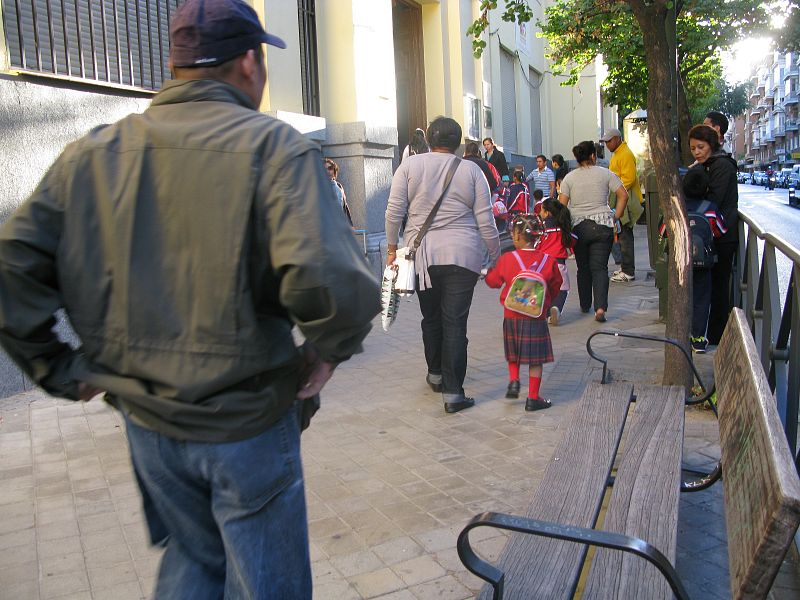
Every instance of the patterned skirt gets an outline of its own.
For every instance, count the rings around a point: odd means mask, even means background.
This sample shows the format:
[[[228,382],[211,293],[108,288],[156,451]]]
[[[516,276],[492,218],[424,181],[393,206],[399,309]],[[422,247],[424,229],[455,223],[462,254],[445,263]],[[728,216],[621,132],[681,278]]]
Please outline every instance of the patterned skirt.
[[[554,360],[549,330],[546,318],[539,319],[521,318],[505,318],[503,324],[505,358],[510,363],[538,365],[553,362]]]

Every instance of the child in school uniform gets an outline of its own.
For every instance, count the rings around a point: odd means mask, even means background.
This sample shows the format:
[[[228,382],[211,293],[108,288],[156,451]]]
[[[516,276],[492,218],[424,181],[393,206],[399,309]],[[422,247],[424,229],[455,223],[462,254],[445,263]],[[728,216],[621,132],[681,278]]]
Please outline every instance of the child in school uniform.
[[[509,199],[507,203],[509,225],[518,214],[527,214],[529,209],[530,199],[530,194],[529,189],[524,180],[526,175],[521,171],[514,171],[512,178],[512,184],[509,189]]]
[[[545,229],[538,249],[545,254],[552,256],[556,261],[562,277],[562,284],[558,295],[554,298],[549,311],[548,323],[552,326],[557,326],[567,298],[570,286],[569,274],[566,266],[566,260],[577,240],[577,236],[572,233],[571,216],[568,208],[552,197],[542,201],[539,216],[543,221]]]
[[[486,283],[493,288],[502,288],[499,301],[505,306],[503,326],[505,355],[509,370],[509,381],[506,398],[518,398],[520,391],[520,364],[528,364],[529,390],[525,406],[526,412],[550,408],[551,402],[540,397],[540,389],[543,364],[553,362],[553,352],[547,322],[548,306],[558,294],[562,281],[557,262],[537,248],[544,231],[543,223],[534,215],[523,214],[513,217],[510,228],[511,236],[516,250],[502,255],[495,267],[489,270],[485,278]],[[515,277],[522,271],[534,271],[539,273],[546,282],[546,290],[535,302],[541,302],[541,314],[535,318],[509,309],[506,300]]]

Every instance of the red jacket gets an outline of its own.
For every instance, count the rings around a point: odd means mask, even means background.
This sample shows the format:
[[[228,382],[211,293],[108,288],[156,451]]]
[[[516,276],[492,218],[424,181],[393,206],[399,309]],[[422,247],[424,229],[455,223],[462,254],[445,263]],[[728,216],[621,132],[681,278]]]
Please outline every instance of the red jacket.
[[[546,279],[548,286],[544,309],[539,319],[545,319],[550,305],[559,292],[562,282],[562,278],[556,262],[552,256],[547,256],[539,249],[530,249],[524,248],[518,251],[523,263],[529,268],[537,269],[542,261],[546,261],[539,272]],[[508,252],[503,254],[494,267],[488,271],[485,280],[489,287],[502,289],[500,293],[500,303],[503,305],[511,283],[514,278],[521,270],[513,252]],[[531,318],[504,308],[504,318],[520,319]]]
[[[549,217],[545,222],[545,232],[537,248],[538,250],[555,258],[567,258],[570,250],[574,248],[577,238],[574,233],[571,236],[571,244],[566,248],[563,243],[561,228],[552,223]]]

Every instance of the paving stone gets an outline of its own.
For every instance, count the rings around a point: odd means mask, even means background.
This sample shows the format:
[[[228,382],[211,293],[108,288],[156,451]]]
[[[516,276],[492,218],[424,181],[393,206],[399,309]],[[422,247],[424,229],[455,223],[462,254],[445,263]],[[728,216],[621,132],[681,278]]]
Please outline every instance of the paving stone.
[[[428,555],[424,555],[393,565],[392,569],[407,585],[412,586],[427,581],[433,580],[446,575],[446,570],[432,557]]]
[[[384,568],[379,570],[351,577],[347,579],[355,588],[358,593],[364,598],[374,598],[400,589],[405,586],[404,582],[389,568]]]
[[[336,569],[340,573],[345,577],[349,577],[372,571],[381,569],[385,566],[379,557],[372,551],[367,550],[342,556],[331,558],[331,563]]]

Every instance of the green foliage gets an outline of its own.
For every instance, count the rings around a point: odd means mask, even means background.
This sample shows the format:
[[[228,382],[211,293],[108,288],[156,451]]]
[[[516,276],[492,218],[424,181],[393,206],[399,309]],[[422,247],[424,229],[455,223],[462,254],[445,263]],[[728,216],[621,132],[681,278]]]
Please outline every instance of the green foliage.
[[[800,1],[796,0],[792,0],[787,7],[787,18],[776,40],[776,45],[779,50],[784,52],[788,51],[795,52],[800,52]]]
[[[474,21],[466,31],[466,35],[473,38],[472,43],[473,56],[477,59],[481,57],[487,43],[481,39],[483,32],[489,27],[489,12],[496,9],[498,4],[496,0],[481,0],[479,7],[481,14],[479,18]],[[534,15],[532,10],[526,0],[504,0],[505,7],[501,15],[501,19],[506,22],[512,22],[525,23],[531,21]]]
[[[614,0],[559,0],[545,10],[545,21],[537,23],[548,42],[548,57],[552,62],[552,73],[565,76],[563,85],[575,85],[581,73],[599,54],[608,68],[608,75],[604,84],[604,103],[626,109],[634,109],[646,105],[648,78],[644,56],[644,41],[639,27],[627,2]],[[690,106],[698,108],[718,97],[722,75],[719,65],[719,51],[732,45],[735,41],[768,28],[769,10],[758,0],[687,0],[677,5],[677,34],[678,64]]]

